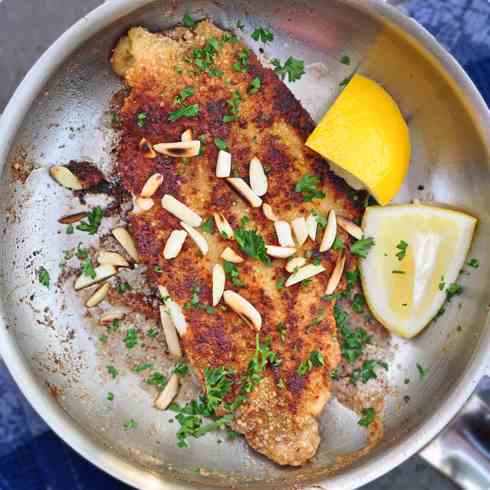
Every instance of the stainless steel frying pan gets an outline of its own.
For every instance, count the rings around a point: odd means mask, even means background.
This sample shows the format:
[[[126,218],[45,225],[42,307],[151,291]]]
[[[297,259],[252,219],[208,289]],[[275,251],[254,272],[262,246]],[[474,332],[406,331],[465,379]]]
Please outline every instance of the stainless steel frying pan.
[[[93,463],[126,482],[143,489],[230,488],[289,488],[296,484],[311,488],[355,488],[385,473],[417,451],[441,431],[467,400],[486,368],[490,338],[488,307],[490,300],[490,116],[484,102],[464,72],[427,32],[392,7],[378,0],[186,1],[123,0],[110,2],[93,11],[63,35],[30,71],[7,107],[0,123],[0,207],[1,307],[0,352],[21,389],[44,419],[63,439]],[[396,349],[389,380],[397,389],[386,398],[385,439],[371,454],[332,474],[335,457],[362,447],[364,435],[357,428],[354,415],[334,401],[326,408],[321,421],[323,441],[317,456],[309,465],[295,469],[280,468],[254,454],[242,441],[217,443],[215,434],[192,442],[190,449],[178,450],[169,416],[150,409],[152,396],[128,370],[113,382],[102,376],[107,359],[96,347],[95,332],[70,288],[53,286],[49,291],[37,283],[35,272],[43,264],[56,279],[64,249],[77,244],[79,237],[66,235],[56,220],[75,206],[71,195],[50,181],[46,169],[49,165],[76,159],[90,160],[104,167],[111,163],[112,132],[109,128],[108,107],[112,95],[121,85],[107,64],[111,48],[128,26],[142,24],[157,30],[175,25],[187,10],[197,18],[209,17],[222,26],[234,26],[240,18],[249,34],[254,25],[271,25],[277,38],[266,54],[283,57],[289,55],[304,59],[308,67],[306,77],[290,87],[316,119],[335,95],[339,82],[351,73],[337,61],[344,52],[360,65],[359,70],[383,84],[399,103],[409,123],[414,150],[411,171],[397,200],[404,203],[416,197],[465,209],[479,217],[479,227],[470,256],[480,258],[480,268],[461,278],[465,291],[460,303],[453,301],[446,314],[412,342],[395,339]],[[130,417],[140,421],[137,431],[125,432],[121,424]],[[427,380],[418,381],[416,362],[430,369]],[[108,390],[117,393],[117,403],[109,404],[104,397]],[[18,180],[32,170],[24,184]]]

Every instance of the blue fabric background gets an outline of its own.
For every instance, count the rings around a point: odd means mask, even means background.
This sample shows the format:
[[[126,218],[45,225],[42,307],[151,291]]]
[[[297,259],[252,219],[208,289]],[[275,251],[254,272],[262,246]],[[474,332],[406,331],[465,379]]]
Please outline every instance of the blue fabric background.
[[[130,488],[108,476],[80,457],[57,437],[38,416],[23,397],[10,377],[4,365],[0,362],[0,490],[44,490],[123,489]],[[490,98],[490,4],[488,0],[409,0],[404,3],[402,8],[432,32],[455,56],[468,72],[489,104]],[[422,488],[414,480],[414,487]]]

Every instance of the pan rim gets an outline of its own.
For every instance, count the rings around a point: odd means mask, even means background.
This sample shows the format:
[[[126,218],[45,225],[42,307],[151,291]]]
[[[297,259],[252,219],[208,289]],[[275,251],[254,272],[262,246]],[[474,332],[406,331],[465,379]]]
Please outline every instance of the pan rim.
[[[164,480],[116,455],[92,439],[50,396],[36,378],[8,329],[2,316],[0,324],[0,355],[23,394],[52,430],[70,446],[90,462],[118,479],[132,486],[153,490],[184,490],[192,487],[193,483]],[[126,15],[155,0],[119,0],[106,3],[96,8],[66,31],[43,55],[30,70],[15,92],[7,106],[0,121],[0,171],[4,168],[9,150],[26,113],[51,76],[73,51],[102,29]],[[418,428],[395,447],[379,456],[376,465],[365,461],[341,474],[330,477],[323,482],[334,488],[354,488],[366,484],[393,469],[421,449],[442,431],[471,395],[487,366],[484,349],[490,345],[490,318],[488,317],[479,344],[460,376],[458,383],[441,403],[439,409],[421,423]],[[371,0],[367,3],[360,0],[343,0],[366,13],[386,19],[398,27],[408,36],[422,45],[438,62],[455,85],[465,91],[466,102],[477,116],[476,126],[490,134],[490,112],[474,84],[455,59],[443,49],[429,32],[395,8],[385,4],[383,0]],[[487,140],[486,147],[490,155],[490,144]]]

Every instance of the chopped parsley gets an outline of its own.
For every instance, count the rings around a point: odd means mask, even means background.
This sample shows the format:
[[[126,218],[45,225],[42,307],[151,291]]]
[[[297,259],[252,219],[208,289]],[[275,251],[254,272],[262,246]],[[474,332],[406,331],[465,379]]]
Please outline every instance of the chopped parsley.
[[[103,343],[106,343],[108,339],[108,336],[106,335],[100,335],[99,337],[99,341]]]
[[[361,367],[353,370],[350,379],[350,383],[354,385],[359,381],[365,384],[372,379],[377,379],[377,375],[375,371],[375,367],[382,367],[386,370],[388,370],[388,365],[387,363],[374,360],[367,360],[363,362]]]
[[[467,265],[471,267],[476,269],[478,268],[480,264],[478,259],[474,258],[471,258],[467,263]]]
[[[282,344],[285,344],[288,330],[287,331],[287,327],[282,322],[278,324],[276,328],[277,332],[278,332],[279,338]]]
[[[111,365],[107,365],[106,367],[107,371],[111,376],[114,380],[118,375],[119,373],[118,371],[115,367]]]
[[[183,106],[183,107],[177,110],[172,112],[169,114],[168,119],[170,122],[174,122],[183,117],[195,117],[197,116],[199,112],[199,108],[197,104],[193,104],[191,105]]]
[[[423,380],[427,374],[428,374],[429,370],[428,368],[425,368],[418,363],[417,362],[416,366],[419,374],[420,380]]]
[[[219,138],[215,138],[214,141],[215,146],[220,150],[225,151],[228,149],[228,146],[225,140]]]
[[[304,61],[296,59],[290,56],[282,66],[281,61],[275,57],[271,62],[274,67],[275,72],[284,80],[287,74],[288,82],[293,82],[300,79],[305,72],[304,69]]]
[[[96,234],[98,230],[102,220],[103,212],[100,206],[96,206],[87,216],[87,221],[81,221],[79,225],[76,227],[78,230],[86,232],[92,235]]]
[[[183,305],[185,309],[198,309],[205,310],[208,314],[212,314],[216,311],[214,307],[204,304],[200,302],[200,296],[199,296],[201,288],[197,285],[193,285],[191,289],[191,299]]]
[[[333,380],[338,380],[339,378],[339,369],[337,366],[336,368],[332,370],[330,374],[330,378]]]
[[[96,279],[96,273],[91,261],[89,258],[88,258],[81,262],[81,268],[83,275],[91,278],[92,279]]]
[[[242,30],[243,30],[245,26],[244,25],[241,21],[242,20],[238,20],[236,24],[237,29]]]
[[[372,237],[368,237],[357,241],[351,245],[350,249],[352,254],[359,256],[361,258],[366,258],[369,251],[371,247],[375,245],[375,241]]]
[[[273,33],[270,30],[262,28],[263,27],[259,27],[255,29],[251,35],[252,39],[256,41],[257,42],[261,42],[265,44],[266,44],[273,41],[274,37]]]
[[[81,247],[81,243],[78,244],[78,245],[75,253],[77,258],[81,260],[83,260],[87,258],[89,254],[89,253],[88,249],[85,249]]]
[[[402,270],[392,270],[392,274],[399,274],[403,275],[407,273],[406,272]]]
[[[339,86],[343,87],[347,85],[350,82],[351,78],[352,77],[346,77],[348,78],[344,78],[339,84]]]
[[[438,286],[438,288],[441,292],[442,291],[445,289],[445,284],[446,284],[444,280],[444,276],[441,276],[440,282]]]
[[[114,394],[112,392],[108,392],[106,398],[109,401],[113,401],[114,399]]]
[[[232,65],[234,70],[240,72],[245,73],[248,71],[249,67],[249,57],[251,50],[247,48],[243,48],[238,54],[237,58],[234,64]]]
[[[211,68],[210,70],[209,68],[208,74],[209,76],[219,78],[223,77],[224,73],[223,71],[215,68]]]
[[[149,385],[156,386],[160,389],[162,389],[166,386],[167,382],[166,378],[162,373],[158,372],[153,372],[150,377],[145,380],[145,383]]]
[[[194,95],[195,91],[193,87],[191,86],[185,86],[179,93],[175,98],[174,103],[179,105],[183,103],[186,99]]]
[[[228,261],[224,260],[223,265],[224,271],[227,279],[230,280],[235,287],[243,287],[244,283],[239,279],[239,271],[236,265]]]
[[[207,232],[205,233],[212,234],[214,231],[214,221],[212,217],[208,217],[202,224],[201,227],[202,231]]]
[[[446,298],[448,302],[450,302],[454,296],[461,295],[463,290],[462,286],[460,284],[456,283],[452,283],[447,287],[446,292]]]
[[[154,328],[150,328],[147,333],[148,337],[153,338],[155,338],[156,337],[158,333],[156,329]]]
[[[145,370],[153,368],[153,364],[151,363],[141,363],[133,367],[132,371],[136,373],[139,373]]]
[[[73,234],[74,234],[74,228],[73,224],[69,224],[66,229],[66,234],[70,235]]]
[[[396,248],[400,251],[396,253],[396,257],[397,256],[399,261],[400,261],[404,258],[406,254],[406,250],[408,246],[408,244],[406,241],[402,240],[400,240],[400,241],[396,246]]]
[[[174,373],[180,376],[184,376],[188,374],[189,370],[189,368],[187,364],[185,363],[178,363],[175,367],[173,371],[173,373]]]
[[[248,92],[251,94],[254,94],[258,92],[261,87],[261,79],[258,77],[254,77],[251,82],[248,88]]]
[[[125,422],[123,426],[125,430],[128,430],[133,429],[137,427],[137,422],[133,419],[131,419],[126,422]]]
[[[128,282],[124,282],[117,285],[116,289],[118,293],[119,294],[123,294],[131,289],[131,287]]]
[[[271,261],[266,252],[266,248],[264,240],[261,235],[258,234],[256,230],[249,230],[242,226],[236,230],[234,234],[237,244],[242,251],[250,257],[259,260],[266,265],[270,265]]]
[[[286,279],[282,277],[276,280],[275,285],[276,289],[279,290],[283,289],[285,284]]]
[[[366,428],[374,421],[375,417],[375,413],[374,408],[370,407],[368,408],[362,409],[361,414],[362,415],[358,422],[358,425]]]
[[[351,64],[351,60],[349,56],[347,55],[343,55],[340,60],[341,63],[346,65],[350,65]]]
[[[120,327],[120,321],[115,319],[107,326],[107,329],[108,333],[112,333],[118,331]]]
[[[50,277],[49,273],[45,267],[41,266],[38,270],[38,279],[40,283],[41,284],[46,287],[49,288],[50,284]]]
[[[322,229],[326,227],[327,223],[327,217],[319,213],[315,210],[313,210],[312,213],[315,218],[316,221],[319,228]]]
[[[319,367],[324,365],[324,359],[322,354],[318,351],[314,351],[310,353],[309,358],[301,363],[297,368],[297,372],[300,376],[304,376],[315,367]]]
[[[332,250],[336,251],[340,251],[344,249],[344,244],[343,240],[339,237],[337,236],[334,241],[332,245]]]
[[[226,101],[228,106],[229,114],[223,115],[223,122],[226,123],[234,121],[239,118],[239,106],[241,102],[241,98],[240,93],[237,89],[232,93],[232,97]]]
[[[185,27],[190,28],[194,28],[196,25],[197,24],[191,16],[187,13],[185,13],[184,17],[183,15],[182,23]]]
[[[136,124],[141,128],[145,126],[146,124],[147,119],[148,115],[146,112],[139,112],[136,117]]]
[[[295,185],[295,191],[303,194],[303,198],[304,202],[310,202],[314,199],[321,199],[325,197],[325,194],[317,189],[317,186],[320,182],[320,177],[306,173]]]
[[[363,313],[364,311],[365,301],[363,295],[357,292],[354,296],[352,303],[352,309],[357,313]]]
[[[135,347],[138,343],[138,338],[137,331],[135,328],[131,328],[127,330],[126,335],[123,341],[125,344],[127,349],[131,349]]]

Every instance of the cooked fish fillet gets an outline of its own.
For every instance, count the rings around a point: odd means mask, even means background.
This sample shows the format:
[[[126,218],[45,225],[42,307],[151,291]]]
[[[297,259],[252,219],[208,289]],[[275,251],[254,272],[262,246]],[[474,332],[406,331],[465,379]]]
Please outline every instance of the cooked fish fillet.
[[[313,210],[325,214],[332,208],[348,219],[359,219],[360,211],[345,183],[333,175],[324,161],[304,146],[305,137],[314,129],[314,122],[273,71],[262,66],[253,53],[243,56],[245,46],[209,22],[203,20],[194,29],[177,28],[166,34],[151,33],[143,28],[132,28],[115,48],[112,65],[130,88],[121,111],[122,136],[118,151],[118,172],[126,189],[137,196],[149,177],[157,172],[163,175],[163,183],[154,196],[155,204],[150,210],[129,216],[130,231],[136,241],[141,262],[147,265],[149,282],[167,286],[170,295],[183,309],[189,326],[182,340],[184,350],[192,366],[201,377],[205,368],[225,366],[235,370],[237,379],[243,376],[255,351],[256,331],[229,308],[219,308],[212,315],[202,308],[184,308],[197,290],[200,304],[211,305],[212,283],[211,272],[225,247],[232,247],[247,260],[238,266],[242,287],[237,287],[227,280],[226,289],[235,290],[260,312],[263,322],[260,339],[270,338],[270,347],[282,361],[279,367],[267,367],[263,378],[236,413],[232,428],[244,434],[251,447],[281,465],[301,465],[315,455],[320,441],[317,418],[330,396],[330,372],[339,364],[340,352],[332,309],[334,303],[320,301],[339,252],[332,251],[316,256],[327,271],[312,278],[311,283],[278,289],[275,282],[286,277],[285,260],[273,259],[271,267],[246,256],[236,243],[217,234],[204,233],[210,252],[204,257],[189,237],[177,258],[166,261],[161,253],[172,230],[180,229],[179,220],[160,207],[160,197],[169,193],[204,218],[221,211],[236,232],[244,215],[249,218],[248,228],[257,230],[267,244],[278,244],[273,224],[265,218],[260,208],[253,208],[223,179],[216,178],[215,171],[218,150],[213,142],[216,137],[225,141],[232,156],[233,175],[243,177],[248,183],[249,161],[256,155],[267,169],[268,189],[263,198],[281,220],[290,221],[299,216],[306,216]],[[146,158],[138,144],[143,137],[152,144],[180,141],[181,134],[188,129],[204,142],[200,156],[182,160],[159,155],[155,158]],[[294,191],[295,185],[307,173],[318,176],[325,198],[304,203],[302,194]],[[217,52],[211,66],[212,72],[196,70],[194,49],[202,49],[210,39],[217,39]],[[325,365],[313,368],[302,377],[297,368],[316,350],[323,355]],[[169,122],[169,114],[185,104],[197,104],[200,112],[196,115]],[[223,118],[232,108],[230,102],[238,90],[240,99],[237,120],[224,123]],[[184,87],[193,87],[193,93],[181,105],[176,98]],[[301,248],[302,255],[318,249],[319,238],[315,244],[310,240]],[[357,266],[346,245],[347,269]],[[249,87],[256,76],[262,82],[256,94]],[[340,233],[347,246],[350,239]]]

